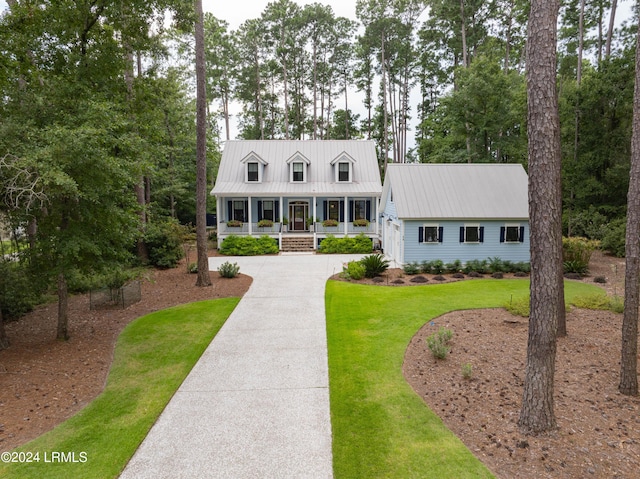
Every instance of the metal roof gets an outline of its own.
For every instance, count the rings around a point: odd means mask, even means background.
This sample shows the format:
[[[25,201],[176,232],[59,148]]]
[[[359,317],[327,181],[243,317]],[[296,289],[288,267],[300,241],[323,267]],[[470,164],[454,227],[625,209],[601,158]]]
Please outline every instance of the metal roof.
[[[380,196],[382,187],[374,142],[357,140],[236,140],[226,142],[224,148],[215,186],[210,194],[226,196],[235,195],[241,196],[318,195],[363,195]],[[245,182],[245,164],[241,161],[253,153],[266,162],[261,182]],[[303,183],[290,182],[288,161],[297,154],[308,160],[307,181]],[[342,154],[346,154],[353,167],[352,182],[335,182],[335,167],[330,163]]]
[[[432,218],[445,219],[528,219],[528,177],[522,165],[518,164],[388,164],[382,196],[381,210],[384,210],[386,203],[390,199],[389,190],[391,190],[398,218],[406,219],[428,219]]]

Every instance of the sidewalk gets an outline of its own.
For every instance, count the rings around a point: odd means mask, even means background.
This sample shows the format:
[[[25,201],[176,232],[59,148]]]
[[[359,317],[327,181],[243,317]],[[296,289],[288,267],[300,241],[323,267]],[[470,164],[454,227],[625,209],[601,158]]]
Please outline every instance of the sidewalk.
[[[159,478],[288,478],[332,478],[332,463],[324,293],[327,277],[342,271],[342,264],[356,257],[337,255],[283,255],[237,258],[210,257],[210,268],[213,272],[224,261],[238,262],[240,272],[254,277],[252,285],[167,406],[121,476],[122,479]]]

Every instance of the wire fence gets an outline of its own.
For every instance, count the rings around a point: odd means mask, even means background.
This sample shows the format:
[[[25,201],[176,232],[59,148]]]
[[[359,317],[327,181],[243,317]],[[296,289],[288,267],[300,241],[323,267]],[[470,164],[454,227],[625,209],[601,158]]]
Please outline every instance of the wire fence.
[[[124,309],[133,304],[141,300],[141,282],[137,280],[126,284],[120,288],[108,288],[108,287],[92,290],[90,292],[90,310],[105,309]]]

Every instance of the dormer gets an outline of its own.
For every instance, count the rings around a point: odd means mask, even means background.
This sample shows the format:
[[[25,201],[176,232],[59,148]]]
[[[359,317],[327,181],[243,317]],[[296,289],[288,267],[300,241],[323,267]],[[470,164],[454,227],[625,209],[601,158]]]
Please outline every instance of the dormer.
[[[252,152],[244,158],[241,162],[244,166],[244,179],[245,183],[261,183],[264,175],[264,168],[268,163],[254,152]]]
[[[349,155],[345,152],[343,152],[331,162],[334,172],[334,178],[336,183],[349,183],[353,182],[354,169],[354,165],[356,161]]]
[[[308,178],[308,168],[310,164],[310,160],[300,153],[296,152],[292,157],[287,160],[287,164],[289,165],[289,181],[293,183],[306,183]]]

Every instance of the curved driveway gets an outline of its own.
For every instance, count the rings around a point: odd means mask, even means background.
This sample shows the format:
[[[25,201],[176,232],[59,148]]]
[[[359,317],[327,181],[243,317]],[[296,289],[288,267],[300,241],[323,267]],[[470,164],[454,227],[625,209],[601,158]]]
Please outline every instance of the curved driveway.
[[[120,477],[126,479],[155,478],[288,478],[332,478],[331,434],[324,296],[327,277],[341,271],[343,264],[360,256],[292,254],[276,256],[209,258],[212,272],[224,261],[238,262],[240,272],[254,277],[252,285],[167,406]]]

